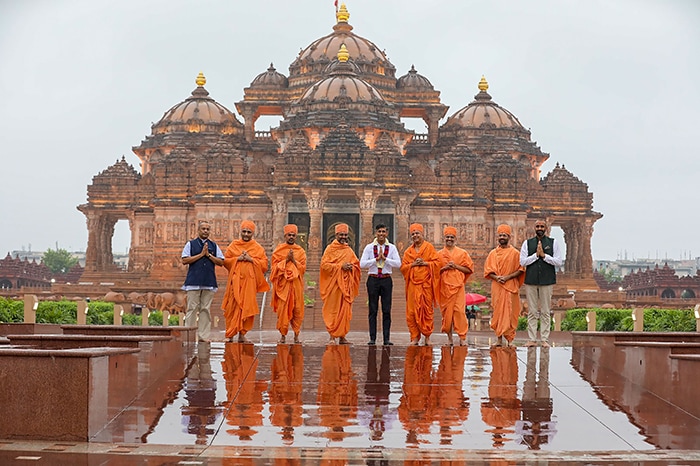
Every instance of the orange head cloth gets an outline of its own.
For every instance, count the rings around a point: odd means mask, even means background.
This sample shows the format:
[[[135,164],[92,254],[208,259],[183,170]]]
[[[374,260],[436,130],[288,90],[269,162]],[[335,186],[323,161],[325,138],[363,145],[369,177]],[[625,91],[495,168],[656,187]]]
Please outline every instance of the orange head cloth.
[[[285,225],[283,230],[285,235],[289,233],[292,233],[297,234],[298,232],[298,228],[296,225],[292,224],[288,224],[286,225]]]
[[[457,235],[457,231],[455,227],[451,226],[445,226],[443,230],[443,235],[450,235],[455,236]]]
[[[416,223],[414,223],[410,225],[409,231],[411,232],[416,231],[420,231],[422,234],[424,231],[424,229],[422,224]]]
[[[512,232],[510,226],[506,224],[502,224],[498,226],[497,230],[497,234],[505,233],[506,234],[510,236],[512,236]]]
[[[349,233],[349,229],[348,225],[344,223],[340,223],[335,226],[335,234],[342,233]]]
[[[241,230],[245,229],[250,231],[255,232],[255,225],[252,221],[248,220],[246,220],[241,222]]]

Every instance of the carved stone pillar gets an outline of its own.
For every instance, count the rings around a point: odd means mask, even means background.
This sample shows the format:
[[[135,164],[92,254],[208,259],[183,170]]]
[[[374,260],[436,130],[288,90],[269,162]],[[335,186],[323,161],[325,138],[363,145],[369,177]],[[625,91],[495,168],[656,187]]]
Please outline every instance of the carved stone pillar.
[[[275,188],[271,188],[267,193],[272,202],[273,212],[273,237],[272,244],[275,245],[283,240],[284,234],[284,226],[287,222],[288,204],[288,194]]]
[[[571,224],[563,225],[562,227],[567,248],[566,257],[565,274],[571,278],[580,278],[580,270],[581,272],[579,257],[580,237],[578,224],[572,223]]]
[[[581,277],[592,279],[593,277],[593,263],[591,247],[591,243],[593,231],[593,222],[596,220],[586,219],[580,226],[580,239],[579,246],[580,268]]]
[[[360,188],[357,193],[360,209],[360,226],[361,228],[359,245],[361,250],[367,244],[373,240],[374,236],[372,223],[378,197],[382,190],[364,188]]]
[[[315,281],[318,277],[318,272],[320,268],[320,262],[323,252],[322,231],[323,213],[324,205],[327,195],[326,190],[315,188],[305,188],[304,192],[309,210],[310,221],[309,232],[307,256],[307,271],[313,272],[312,277]]]
[[[395,218],[397,230],[395,236],[396,245],[399,252],[402,255],[404,251],[411,243],[409,234],[410,218],[410,207],[412,202],[418,194],[414,192],[406,193],[394,196],[393,200],[395,205]]]
[[[83,212],[86,216],[86,220],[88,231],[88,239],[85,262],[85,271],[94,272],[98,270],[98,251],[100,247],[99,242],[99,229],[101,216],[93,210]]]

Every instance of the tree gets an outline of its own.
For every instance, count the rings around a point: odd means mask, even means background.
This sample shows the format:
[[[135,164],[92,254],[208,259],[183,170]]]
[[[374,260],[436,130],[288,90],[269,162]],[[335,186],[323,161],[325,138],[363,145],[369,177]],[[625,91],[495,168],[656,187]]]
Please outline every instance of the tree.
[[[49,248],[43,255],[43,263],[54,273],[66,273],[74,266],[78,263],[78,259],[73,257],[67,250],[60,248],[53,250]]]

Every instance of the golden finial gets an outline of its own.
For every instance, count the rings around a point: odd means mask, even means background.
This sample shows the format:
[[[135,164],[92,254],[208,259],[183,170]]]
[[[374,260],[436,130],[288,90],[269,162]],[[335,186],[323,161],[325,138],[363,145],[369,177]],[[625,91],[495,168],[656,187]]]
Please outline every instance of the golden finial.
[[[346,3],[342,3],[339,9],[336,13],[337,22],[340,23],[342,22],[347,23],[349,19],[350,15],[345,4]]]
[[[205,85],[206,83],[206,79],[203,73],[204,72],[199,72],[198,76],[196,78],[196,82],[197,86],[201,87]]]
[[[488,83],[485,78],[483,74],[479,83],[478,82],[478,87],[480,91],[487,91],[489,87]]]
[[[343,43],[340,48],[338,52],[337,57],[339,62],[343,63],[347,62],[350,56],[350,55],[344,43]]]

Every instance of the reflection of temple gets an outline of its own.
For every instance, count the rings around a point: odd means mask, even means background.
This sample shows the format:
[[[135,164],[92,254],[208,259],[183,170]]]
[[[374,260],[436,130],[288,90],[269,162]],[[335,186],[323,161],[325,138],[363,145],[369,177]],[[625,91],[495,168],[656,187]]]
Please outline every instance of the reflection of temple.
[[[315,274],[334,222],[348,222],[356,249],[373,238],[373,223],[380,220],[390,226],[392,238],[402,250],[408,243],[408,226],[412,221],[425,224],[427,240],[439,243],[443,225],[456,225],[459,245],[467,249],[479,267],[494,244],[495,226],[505,221],[513,226],[515,245],[531,233],[532,220],[541,217],[563,230],[567,249],[565,279],[592,281],[591,238],[595,221],[602,215],[592,210],[592,195],[585,184],[560,164],[542,178],[540,168],[549,157],[531,139],[531,134],[513,114],[493,101],[483,77],[474,100],[450,115],[430,81],[412,68],[401,77],[380,47],[353,32],[346,7],[342,5],[332,31],[304,48],[290,65],[288,77],[271,67],[254,78],[236,107],[240,117],[210,97],[201,74],[191,95],[168,110],[134,151],[141,163],[138,172],[124,157],[94,177],[88,188],[88,201],[77,208],[86,215],[89,235],[84,280],[115,277],[111,245],[116,221],[127,220],[131,234],[129,271],[122,276],[175,283],[185,276],[179,258],[184,242],[195,235],[197,220],[212,221],[212,238],[224,246],[239,235],[239,220],[249,218],[257,223],[256,239],[269,250],[282,239],[282,226],[291,220],[299,225],[301,239],[307,243],[310,274]],[[255,122],[261,116],[280,116],[280,124],[270,131],[256,131]],[[417,134],[403,127],[405,119],[421,119],[427,127],[427,134]]]

